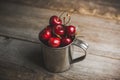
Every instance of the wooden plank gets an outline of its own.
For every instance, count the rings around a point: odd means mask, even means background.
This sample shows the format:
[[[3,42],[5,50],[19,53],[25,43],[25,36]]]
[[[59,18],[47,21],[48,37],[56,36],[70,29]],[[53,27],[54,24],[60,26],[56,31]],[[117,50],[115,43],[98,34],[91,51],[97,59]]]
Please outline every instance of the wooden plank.
[[[34,78],[34,74],[37,74],[35,72],[27,68],[16,65],[17,64],[9,63],[4,61],[0,61],[0,80],[34,80],[35,76]]]
[[[120,78],[120,60],[110,59],[111,58],[102,57],[94,55],[88,54],[85,60],[82,61],[78,63],[74,64],[73,65],[70,70],[66,71],[67,72],[59,73],[55,74],[47,72],[44,68],[42,63],[41,65],[41,55],[40,44],[36,44],[19,40],[13,39],[7,39],[4,37],[0,37],[0,78],[11,80],[32,80],[119,80]],[[75,52],[75,56],[78,57],[80,54],[81,53]]]
[[[39,31],[41,30],[48,25],[49,20],[50,16],[55,15],[55,14],[59,16],[60,12],[44,9],[37,8],[24,5],[20,5],[12,3],[7,3],[1,2],[0,5],[0,35],[3,35],[12,37],[22,39],[39,43],[38,36]],[[111,58],[120,59],[120,23],[112,20],[108,20],[94,17],[88,16],[83,16],[75,14],[73,14],[72,17],[71,24],[78,26],[79,26],[78,29],[78,36],[84,36],[79,38],[87,41],[90,46],[89,51],[88,49],[89,54],[93,54],[107,57]]]
[[[86,15],[99,16],[111,19],[115,19],[120,20],[120,7],[119,9],[120,5],[119,6],[120,2],[119,0],[105,0],[107,1],[103,0],[75,0],[71,1],[67,0],[63,1],[53,0],[52,1],[46,0],[45,1],[41,0],[34,0],[36,1],[30,0],[25,1],[27,0],[3,0],[1,1],[12,2],[17,4],[21,4],[37,7],[51,9],[59,11],[57,10],[64,10],[73,12]]]
[[[69,79],[78,80],[113,80],[111,79],[115,80],[119,80],[120,78],[119,69],[120,69],[119,65],[120,66],[119,62],[120,63],[119,59],[118,61],[112,59],[100,57],[101,56],[90,55],[88,54],[86,59],[83,61],[76,64],[74,64],[73,68],[67,72],[60,74],[61,75]]]

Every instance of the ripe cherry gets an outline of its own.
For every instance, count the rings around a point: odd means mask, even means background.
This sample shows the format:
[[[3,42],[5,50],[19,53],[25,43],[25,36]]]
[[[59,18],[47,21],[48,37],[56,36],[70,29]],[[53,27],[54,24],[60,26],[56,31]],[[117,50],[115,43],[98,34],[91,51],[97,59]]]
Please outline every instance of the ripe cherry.
[[[60,24],[61,25],[62,24],[62,20],[57,16],[52,16],[49,21],[50,25],[59,25]]]
[[[48,43],[50,46],[55,48],[60,46],[61,42],[60,38],[56,37],[51,37],[48,42]]]
[[[52,36],[51,32],[51,28],[48,27],[46,28],[39,34],[40,38],[40,40],[46,41],[50,39],[49,38]]]
[[[62,38],[62,46],[64,46],[69,45],[72,41],[72,39],[67,37],[63,37],[65,38]]]
[[[69,25],[71,26],[66,26],[66,32],[68,36],[74,36],[76,31],[76,30],[75,26]]]
[[[54,28],[55,35],[56,34],[61,36],[64,35],[64,29],[62,25],[56,25],[52,28]]]

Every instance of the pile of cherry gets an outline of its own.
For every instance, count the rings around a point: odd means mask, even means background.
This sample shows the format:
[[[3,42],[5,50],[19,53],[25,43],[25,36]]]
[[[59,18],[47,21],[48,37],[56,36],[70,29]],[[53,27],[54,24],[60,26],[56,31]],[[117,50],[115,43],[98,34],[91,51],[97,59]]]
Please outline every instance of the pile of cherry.
[[[71,25],[67,25],[63,24],[61,19],[57,16],[51,16],[50,20],[49,21],[49,25],[45,28],[39,33],[39,37],[40,41],[44,43],[45,45],[56,48],[61,47],[67,46],[68,45],[74,40],[76,31],[76,27]]]

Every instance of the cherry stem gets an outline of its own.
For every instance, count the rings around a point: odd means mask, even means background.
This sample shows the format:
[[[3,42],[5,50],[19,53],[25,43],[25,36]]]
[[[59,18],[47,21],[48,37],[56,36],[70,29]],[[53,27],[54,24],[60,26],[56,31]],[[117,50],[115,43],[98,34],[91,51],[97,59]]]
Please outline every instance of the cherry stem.
[[[68,24],[71,20],[70,12],[69,15],[67,12],[65,17],[63,17],[63,21],[64,25]],[[59,18],[60,18],[64,15],[66,11],[64,11],[60,14]],[[66,21],[66,18],[68,18],[68,21]]]
[[[58,38],[62,39],[60,35],[55,34]]]
[[[76,38],[81,37],[85,37],[83,36],[76,36]]]
[[[65,26],[66,17],[63,17],[63,23]]]
[[[55,33],[53,27],[52,30],[53,34],[55,34],[58,38],[62,39],[60,35],[58,35]]]
[[[59,18],[60,18],[64,15],[62,14],[65,14],[65,11],[64,11],[60,14]]]
[[[71,21],[71,17],[68,13],[66,16],[68,16],[68,20],[65,24],[65,25],[69,23]]]

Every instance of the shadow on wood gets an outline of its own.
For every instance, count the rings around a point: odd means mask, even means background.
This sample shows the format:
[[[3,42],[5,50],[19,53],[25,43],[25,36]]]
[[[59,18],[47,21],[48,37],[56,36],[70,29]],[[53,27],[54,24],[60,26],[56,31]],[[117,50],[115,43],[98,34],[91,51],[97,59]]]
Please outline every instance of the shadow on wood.
[[[43,63],[42,54],[40,51],[41,50],[36,49],[34,50],[32,50],[26,58],[27,59],[34,64],[39,66],[43,67]]]

